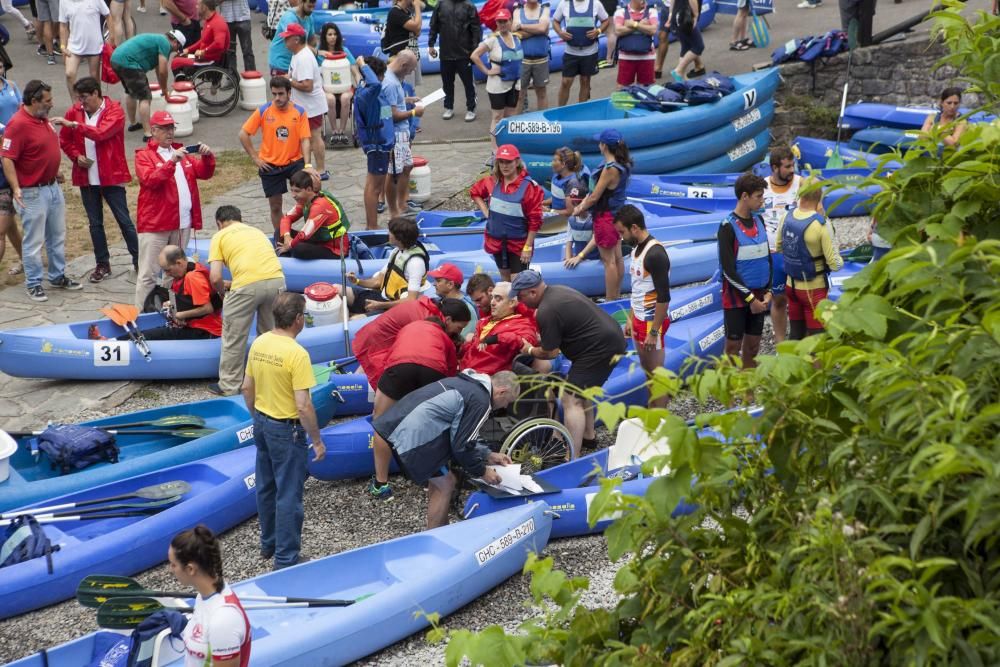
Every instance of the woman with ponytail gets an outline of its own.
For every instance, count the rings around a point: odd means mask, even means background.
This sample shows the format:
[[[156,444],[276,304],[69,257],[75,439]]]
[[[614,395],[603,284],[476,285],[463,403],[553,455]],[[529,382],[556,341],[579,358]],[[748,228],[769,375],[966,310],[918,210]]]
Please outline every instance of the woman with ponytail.
[[[175,535],[168,550],[168,559],[171,572],[180,584],[193,587],[197,590],[193,613],[183,632],[186,656],[185,667],[200,667],[206,665],[217,667],[245,667],[249,664],[251,639],[250,623],[239,600],[223,579],[221,550],[219,542],[211,530],[202,524]]]

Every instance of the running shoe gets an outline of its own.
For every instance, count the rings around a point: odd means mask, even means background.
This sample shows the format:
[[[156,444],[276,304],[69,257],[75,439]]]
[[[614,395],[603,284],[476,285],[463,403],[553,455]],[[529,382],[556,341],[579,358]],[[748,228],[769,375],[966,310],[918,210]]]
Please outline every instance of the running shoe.
[[[444,109],[442,115],[442,119],[446,120],[450,120],[454,117],[454,113],[453,109],[446,109],[448,108]]]
[[[147,11],[146,7],[140,6],[141,7],[137,7],[136,11],[143,14],[147,13]]]
[[[328,181],[330,178],[330,173],[327,169],[320,174],[320,180],[323,181]]]
[[[383,214],[386,210],[386,206],[385,202],[379,201],[377,204],[377,211],[379,214]]]
[[[372,499],[383,501],[391,501],[393,498],[393,491],[388,483],[379,484],[373,475],[367,487],[367,492]]]
[[[474,111],[467,111],[464,117],[464,121],[467,122],[472,122],[476,120],[476,112]]]
[[[688,73],[688,79],[692,79],[700,77],[705,76],[706,72],[705,68],[698,69],[692,70]]]
[[[56,65],[56,61],[55,56],[50,54],[47,58],[47,64],[50,65]]]
[[[63,53],[59,44],[55,42],[53,44],[53,54],[58,56],[62,56],[64,54]]]
[[[49,300],[44,290],[40,284],[32,287],[27,287],[26,291],[30,299],[37,302],[43,302]]]
[[[104,280],[111,274],[111,269],[109,265],[105,264],[97,264],[96,268],[94,269],[89,278],[90,283],[98,283]]]
[[[56,279],[49,281],[51,286],[56,288],[69,290],[71,291],[82,290],[83,285],[64,275]]]
[[[36,54],[44,57],[48,55],[48,53],[44,46],[45,45],[39,45],[36,50]]]

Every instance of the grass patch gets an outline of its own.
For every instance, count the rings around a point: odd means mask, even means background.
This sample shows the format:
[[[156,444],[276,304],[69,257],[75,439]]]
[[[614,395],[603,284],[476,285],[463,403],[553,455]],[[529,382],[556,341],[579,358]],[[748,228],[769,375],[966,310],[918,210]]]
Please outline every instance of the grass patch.
[[[231,190],[257,175],[257,168],[247,154],[241,150],[228,150],[216,154],[217,165],[214,176],[210,180],[198,182],[201,201],[204,207],[210,204],[214,198]],[[89,232],[89,223],[79,193],[79,188],[71,185],[70,166],[67,161],[61,167],[66,179],[62,186],[66,201],[66,262],[85,255],[92,255],[93,249]],[[8,268],[20,259],[8,242],[6,251],[0,265],[0,287],[23,283],[23,275],[12,277],[7,274]],[[105,206],[105,229],[110,247],[121,243],[121,236],[116,223],[109,209]],[[125,186],[129,208],[134,222],[139,186],[135,173],[134,166],[129,164],[134,180]],[[20,217],[16,220],[20,228]]]

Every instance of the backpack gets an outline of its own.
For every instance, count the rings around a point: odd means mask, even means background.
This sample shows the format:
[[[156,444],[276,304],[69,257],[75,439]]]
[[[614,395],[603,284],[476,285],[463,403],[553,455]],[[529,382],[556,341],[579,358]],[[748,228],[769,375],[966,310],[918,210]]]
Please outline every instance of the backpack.
[[[13,519],[6,529],[0,551],[0,568],[10,566],[44,556],[47,562],[48,573],[53,574],[52,553],[60,549],[60,545],[53,545],[34,516],[30,515],[19,515]]]
[[[714,70],[699,78],[687,81],[687,90],[685,98],[690,106],[714,102],[735,91],[735,86],[730,78]]]
[[[170,636],[166,641],[182,640],[182,633],[188,619],[178,611],[166,610],[154,613],[145,619],[127,637],[116,633],[98,633],[94,638],[103,640],[99,642],[95,641],[95,647],[89,667],[152,667],[152,645],[149,641],[154,639],[165,629],[170,628]],[[102,639],[102,635],[108,636]]]
[[[672,88],[658,85],[644,86],[633,84],[623,89],[637,100],[637,107],[654,111],[667,112],[673,111],[679,108],[662,104],[660,102],[683,102],[684,95]]]
[[[144,300],[142,313],[162,312],[164,304],[170,304],[170,295],[168,289],[160,285],[156,285],[149,293]]]
[[[38,448],[48,455],[52,469],[60,469],[62,474],[82,469],[96,463],[103,461],[118,463],[119,448],[115,444],[114,435],[95,428],[74,424],[62,424],[48,427],[37,439]]]
[[[388,150],[387,146],[383,148],[381,133],[382,127],[380,95],[381,91],[381,82],[376,84],[366,83],[357,88],[353,99],[356,138],[366,153],[378,150]]]

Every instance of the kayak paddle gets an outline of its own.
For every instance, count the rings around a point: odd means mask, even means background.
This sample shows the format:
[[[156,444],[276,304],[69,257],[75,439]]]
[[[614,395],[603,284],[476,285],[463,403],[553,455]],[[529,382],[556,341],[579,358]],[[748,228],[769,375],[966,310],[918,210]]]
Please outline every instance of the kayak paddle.
[[[842,132],[850,79],[853,54],[857,42],[851,40],[849,35],[849,53],[846,73],[842,96],[842,101],[838,118],[837,137],[835,148],[829,157],[826,164],[826,168],[843,168],[844,164],[843,160],[839,152]],[[857,20],[852,18],[848,27],[848,32],[854,31],[855,35],[858,28]]]
[[[135,509],[125,512],[116,512],[102,513],[99,507],[91,513],[44,515],[35,517],[40,524],[53,523],[67,521],[100,520],[116,518],[126,518],[147,516],[162,511],[165,507],[151,507],[147,509]],[[12,523],[13,519],[9,520],[0,520],[0,526],[6,526]]]
[[[171,435],[175,437],[187,438],[192,439],[199,438],[216,433],[217,429],[211,428],[183,427],[171,427],[158,428],[129,428],[122,430],[98,427],[100,431],[115,435],[139,435],[162,434]],[[38,436],[45,432],[40,430],[38,431],[8,431],[7,433],[13,437]]]
[[[690,106],[684,102],[657,101],[647,100],[638,100],[628,93],[623,91],[618,91],[610,96],[611,105],[616,109],[623,110],[629,110],[633,109],[640,104],[647,105],[654,105],[663,108],[682,108]]]
[[[184,613],[191,613],[194,607],[184,606],[171,606],[171,599],[159,599],[151,597],[124,597],[111,599],[100,605],[97,615],[97,624],[104,629],[125,630],[135,628],[149,616],[157,612],[168,610]],[[356,600],[320,600],[325,604],[315,604],[308,602],[274,603],[243,606],[244,611],[268,609],[293,609],[319,607],[339,607],[350,606],[364,597]]]
[[[37,513],[32,515],[37,519],[57,517],[61,518],[72,515],[81,516],[114,510],[141,510],[165,508],[168,505],[174,504],[182,498],[179,494],[168,498],[145,502],[136,501],[117,503],[106,505],[83,508],[73,512],[69,511]]]
[[[64,510],[94,505],[133,498],[140,498],[148,500],[160,500],[184,495],[191,491],[191,487],[189,483],[183,480],[174,480],[141,488],[133,492],[118,495],[42,507],[14,511],[0,514],[0,519],[6,519],[25,514],[52,513]]]
[[[151,362],[151,352],[145,339],[138,327],[135,321],[139,313],[138,309],[134,306],[122,304],[113,304],[99,310],[107,316],[116,324],[124,329],[130,339],[146,360],[147,362]]]
[[[124,428],[147,427],[183,427],[187,428],[204,427],[206,423],[205,418],[195,415],[173,415],[152,420],[137,422],[108,424],[100,428],[120,429]]]
[[[76,596],[79,603],[85,607],[98,608],[109,599],[126,597],[179,598],[195,598],[195,592],[161,591],[144,589],[136,579],[122,576],[93,574],[84,578],[78,586]],[[314,607],[341,606],[352,601],[276,596],[238,595],[240,601],[273,602],[284,604],[307,603]]]
[[[660,201],[633,197],[627,197],[628,201],[638,202],[650,206],[656,206],[675,209],[696,214],[702,214],[707,215],[717,213],[717,211],[708,211]]]

